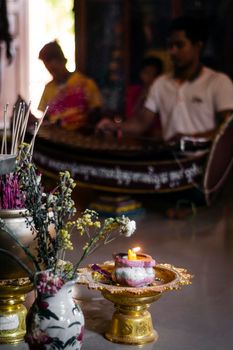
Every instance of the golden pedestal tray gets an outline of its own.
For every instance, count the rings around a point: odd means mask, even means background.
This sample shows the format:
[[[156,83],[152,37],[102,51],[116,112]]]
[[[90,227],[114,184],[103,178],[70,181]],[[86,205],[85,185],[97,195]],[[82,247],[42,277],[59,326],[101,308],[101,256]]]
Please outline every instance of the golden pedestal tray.
[[[91,289],[100,290],[104,298],[114,303],[115,311],[112,317],[111,324],[109,330],[105,333],[105,337],[112,342],[127,344],[142,345],[149,342],[158,340],[158,333],[153,327],[151,315],[148,309],[153,302],[159,299],[162,293],[166,291],[179,289],[183,285],[191,284],[192,277],[184,268],[177,268],[168,264],[159,264],[154,267],[156,274],[155,280],[151,285],[138,288],[121,286],[112,284],[98,272],[92,271],[91,267],[80,269],[78,271],[80,278],[78,283],[86,285]],[[114,262],[107,262],[98,266],[110,273],[114,267]]]
[[[33,286],[29,279],[30,278],[18,278],[20,279],[8,280],[0,280],[0,343],[5,344],[14,344],[23,341],[26,331],[25,317],[27,312],[26,308],[23,304],[25,300],[25,295],[34,288]]]

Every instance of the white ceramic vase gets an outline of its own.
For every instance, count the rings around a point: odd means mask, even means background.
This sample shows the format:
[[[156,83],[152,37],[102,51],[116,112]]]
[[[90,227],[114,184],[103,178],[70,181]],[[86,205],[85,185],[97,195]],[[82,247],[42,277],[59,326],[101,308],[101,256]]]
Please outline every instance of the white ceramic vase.
[[[80,350],[82,345],[84,329],[84,317],[81,308],[74,301],[72,295],[72,288],[76,281],[68,281],[55,294],[48,296],[47,294],[39,293],[28,313],[26,322],[27,326],[27,331],[25,339],[31,349],[35,349],[58,350],[62,349],[71,350]]]

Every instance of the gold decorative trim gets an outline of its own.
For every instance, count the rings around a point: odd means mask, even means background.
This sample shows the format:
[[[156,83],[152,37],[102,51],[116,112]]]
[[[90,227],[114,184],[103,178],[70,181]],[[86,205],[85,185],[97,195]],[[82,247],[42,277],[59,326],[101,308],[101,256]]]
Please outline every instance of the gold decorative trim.
[[[100,273],[92,271],[90,266],[77,270],[80,277],[78,283],[86,285],[91,289],[100,290],[104,298],[114,303],[115,311],[112,316],[108,331],[105,333],[105,337],[112,342],[127,344],[142,345],[153,341],[157,341],[158,337],[158,333],[153,327],[151,315],[148,310],[149,306],[160,298],[162,292],[179,289],[181,286],[190,284],[193,277],[185,268],[177,268],[170,264],[159,264],[154,267],[156,273],[155,280],[151,285],[138,288],[126,287],[110,284]],[[100,265],[101,268],[106,270],[111,273],[114,267],[114,261],[108,261]]]
[[[109,284],[104,277],[97,272],[93,272],[90,266],[78,270],[79,277],[79,284],[87,285],[89,289],[93,289],[102,291],[106,291],[112,294],[121,294],[147,296],[151,294],[160,293],[165,291],[174,290],[181,288],[181,286],[190,284],[193,277],[193,275],[189,274],[186,269],[182,268],[177,268],[170,264],[157,264],[154,268],[156,273],[156,277],[154,282],[148,286],[138,288],[132,287],[128,287],[117,285]],[[100,267],[110,272],[114,269],[114,261],[109,261],[105,263],[100,265]]]

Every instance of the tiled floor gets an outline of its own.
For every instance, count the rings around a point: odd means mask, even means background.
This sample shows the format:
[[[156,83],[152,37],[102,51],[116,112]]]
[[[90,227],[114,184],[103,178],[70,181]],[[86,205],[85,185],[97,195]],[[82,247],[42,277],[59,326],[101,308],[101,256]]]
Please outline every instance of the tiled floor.
[[[160,335],[158,341],[144,346],[145,350],[153,349],[162,350],[233,350],[233,274],[232,270],[233,262],[233,193],[231,184],[229,183],[223,194],[211,208],[200,208],[194,218],[177,221],[166,219],[158,208],[158,199],[154,196],[150,196],[144,202],[146,209],[146,214],[137,221],[137,232],[129,241],[122,239],[114,242],[114,246],[109,245],[96,252],[87,262],[100,262],[111,259],[112,251],[124,251],[130,246],[140,245],[145,252],[153,256],[160,263],[170,263],[178,267],[185,267],[195,276],[191,286],[185,286],[181,290],[164,293],[161,299],[154,303],[150,309],[155,327]],[[103,335],[109,324],[113,310],[113,305],[101,297],[100,292],[90,291],[84,286],[79,286],[77,292],[85,317],[85,338],[82,350],[129,350],[138,349],[138,346],[129,346],[111,343],[105,339]],[[13,347],[0,345],[0,350],[14,348],[22,350],[28,347],[24,344]]]

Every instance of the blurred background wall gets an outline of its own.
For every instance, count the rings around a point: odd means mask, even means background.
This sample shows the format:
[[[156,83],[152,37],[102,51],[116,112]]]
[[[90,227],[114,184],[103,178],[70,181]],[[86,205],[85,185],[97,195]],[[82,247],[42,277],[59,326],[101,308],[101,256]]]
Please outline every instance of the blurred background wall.
[[[0,128],[2,124],[2,112],[5,104],[9,103],[11,109],[19,94],[32,104],[32,112],[39,116],[37,106],[45,83],[51,79],[42,62],[38,60],[38,53],[42,46],[49,41],[57,39],[61,45],[68,60],[67,66],[70,71],[77,69],[95,79],[101,89],[105,99],[114,113],[122,113],[126,86],[133,83],[137,82],[140,63],[145,56],[154,55],[163,59],[166,71],[169,67],[169,62],[166,52],[166,32],[169,24],[172,19],[183,14],[190,14],[205,18],[209,29],[209,38],[203,56],[203,62],[211,67],[221,70],[233,78],[233,0],[87,0],[6,0],[8,9],[9,29],[12,36],[12,42],[13,62],[9,65],[5,56],[5,46],[3,42],[0,43]]]

